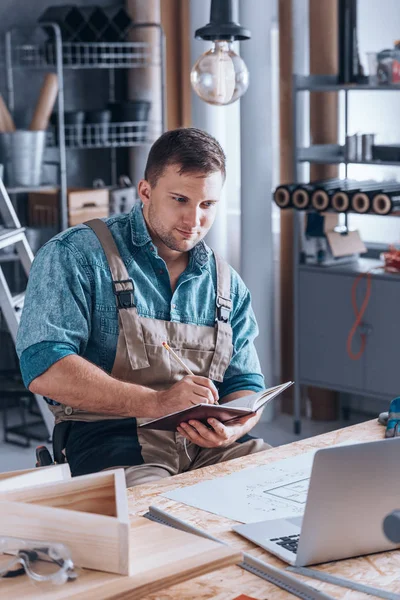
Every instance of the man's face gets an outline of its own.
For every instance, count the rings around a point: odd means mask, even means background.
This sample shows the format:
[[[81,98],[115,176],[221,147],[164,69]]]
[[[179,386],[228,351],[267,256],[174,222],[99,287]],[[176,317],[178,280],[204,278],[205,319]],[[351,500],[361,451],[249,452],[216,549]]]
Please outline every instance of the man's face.
[[[160,241],[169,249],[179,252],[186,252],[192,249],[207,234],[215,219],[217,206],[223,186],[223,178],[221,172],[215,172],[208,175],[201,173],[189,173],[179,174],[179,165],[169,165],[153,187],[143,179],[139,184],[139,194],[144,206],[144,215],[153,238],[155,242]]]

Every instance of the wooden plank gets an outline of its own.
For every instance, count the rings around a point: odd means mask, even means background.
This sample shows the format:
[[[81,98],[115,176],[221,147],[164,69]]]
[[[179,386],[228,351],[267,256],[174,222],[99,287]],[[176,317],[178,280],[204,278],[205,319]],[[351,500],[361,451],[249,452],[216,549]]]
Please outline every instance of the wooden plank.
[[[1,496],[3,500],[42,505],[40,506],[55,507],[84,512],[117,517],[116,496],[116,487],[115,471],[107,471],[87,476],[76,477],[67,481],[55,482],[45,485],[41,484],[34,487],[5,491]],[[121,470],[122,480],[118,480],[125,496],[125,481],[122,468]],[[121,504],[120,512],[124,522],[127,522],[127,507],[124,515]]]
[[[114,470],[114,485],[115,503],[116,515],[118,519],[119,563],[120,572],[131,575],[134,564],[132,560],[132,543],[130,543],[130,525],[126,486],[125,472],[121,469]]]
[[[71,474],[68,464],[63,464],[46,467],[0,473],[0,492],[5,492],[9,490],[16,490],[37,485],[67,481],[71,480]]]

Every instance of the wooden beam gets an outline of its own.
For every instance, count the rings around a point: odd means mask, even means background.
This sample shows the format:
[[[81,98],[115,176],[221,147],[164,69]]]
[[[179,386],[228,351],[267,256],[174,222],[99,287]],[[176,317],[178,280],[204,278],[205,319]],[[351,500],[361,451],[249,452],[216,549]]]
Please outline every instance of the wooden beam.
[[[310,0],[310,73],[314,75],[325,74],[338,74],[338,37],[337,0]],[[338,137],[338,97],[336,92],[310,93],[310,127],[313,144],[337,143]],[[312,164],[310,170],[310,180],[334,177],[338,176],[338,165]]]
[[[310,74],[315,75],[322,74],[326,75],[338,73],[338,11],[337,0],[310,0]],[[310,127],[312,143],[317,144],[336,144],[338,140],[338,96],[336,92],[310,93]],[[333,420],[337,418],[338,406],[338,396],[336,392],[309,387],[308,396],[311,402],[311,417],[315,420]],[[310,168],[310,180],[315,180],[338,177],[338,165],[314,164]]]
[[[190,74],[191,67],[190,58],[189,4],[188,0],[162,0],[161,5],[161,22],[166,38],[166,82],[167,104],[167,128],[171,129],[184,126],[191,126],[191,97]]]
[[[293,67],[292,8],[292,0],[279,0],[279,71],[280,93],[280,183],[291,183],[294,177],[293,166],[293,143],[292,78]],[[281,340],[281,375],[283,381],[293,379],[293,215],[291,209],[280,212],[281,232],[280,269]],[[287,393],[282,400],[282,411],[287,412],[292,412],[292,405],[291,394]]]

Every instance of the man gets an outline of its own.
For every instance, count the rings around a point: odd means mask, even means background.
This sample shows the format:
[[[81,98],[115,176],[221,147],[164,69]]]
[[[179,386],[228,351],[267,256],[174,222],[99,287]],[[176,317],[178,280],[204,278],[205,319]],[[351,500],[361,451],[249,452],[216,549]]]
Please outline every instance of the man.
[[[192,128],[167,131],[154,144],[149,153],[144,179],[138,183],[140,202],[129,214],[91,221],[64,231],[48,242],[39,252],[32,267],[17,342],[23,380],[31,391],[45,396],[56,418],[55,437],[62,422],[70,422],[65,451],[73,476],[115,467],[124,467],[128,487],[269,448],[264,442],[246,435],[259,420],[259,415],[226,424],[210,418],[208,427],[196,420],[181,424],[176,433],[137,429],[141,422],[183,409],[200,402],[224,402],[264,389],[264,383],[253,342],[258,332],[247,289],[241,279],[227,264],[212,253],[203,240],[213,223],[225,177],[225,156],[218,142],[205,132]],[[195,375],[186,377],[180,366],[161,345],[164,340],[176,350]]]

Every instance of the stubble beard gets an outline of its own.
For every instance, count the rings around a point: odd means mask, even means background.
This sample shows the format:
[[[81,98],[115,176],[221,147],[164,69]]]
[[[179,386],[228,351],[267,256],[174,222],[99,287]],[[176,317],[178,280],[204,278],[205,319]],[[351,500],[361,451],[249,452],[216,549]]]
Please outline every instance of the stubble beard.
[[[185,245],[185,241],[179,242],[175,239],[173,232],[165,231],[163,224],[158,218],[155,214],[151,205],[150,204],[148,215],[149,223],[152,229],[165,246],[174,251],[184,253],[190,251],[200,240],[193,241],[187,240]]]

